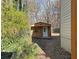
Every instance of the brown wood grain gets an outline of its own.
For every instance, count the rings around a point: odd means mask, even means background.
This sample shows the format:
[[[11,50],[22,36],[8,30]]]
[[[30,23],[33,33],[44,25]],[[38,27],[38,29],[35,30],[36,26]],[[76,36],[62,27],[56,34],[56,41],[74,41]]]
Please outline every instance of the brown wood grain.
[[[77,1],[75,0],[71,0],[71,59],[77,59]]]

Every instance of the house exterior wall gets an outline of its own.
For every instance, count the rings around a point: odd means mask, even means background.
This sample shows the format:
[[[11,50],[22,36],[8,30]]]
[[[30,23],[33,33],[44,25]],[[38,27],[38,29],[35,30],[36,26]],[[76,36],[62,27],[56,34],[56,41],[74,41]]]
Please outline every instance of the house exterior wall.
[[[61,0],[61,47],[65,49],[66,51],[71,52],[71,0]]]

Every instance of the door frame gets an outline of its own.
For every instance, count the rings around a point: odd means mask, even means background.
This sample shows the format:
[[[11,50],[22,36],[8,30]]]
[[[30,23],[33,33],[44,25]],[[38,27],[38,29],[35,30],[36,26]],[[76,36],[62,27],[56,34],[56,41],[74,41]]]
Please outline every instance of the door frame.
[[[48,37],[48,27],[43,27],[43,37]]]

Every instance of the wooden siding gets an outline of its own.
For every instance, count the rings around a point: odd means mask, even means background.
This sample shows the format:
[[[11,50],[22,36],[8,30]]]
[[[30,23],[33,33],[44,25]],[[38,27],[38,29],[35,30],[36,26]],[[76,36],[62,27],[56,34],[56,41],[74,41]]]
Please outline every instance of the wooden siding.
[[[61,0],[61,47],[65,49],[66,51],[71,52],[71,0]]]

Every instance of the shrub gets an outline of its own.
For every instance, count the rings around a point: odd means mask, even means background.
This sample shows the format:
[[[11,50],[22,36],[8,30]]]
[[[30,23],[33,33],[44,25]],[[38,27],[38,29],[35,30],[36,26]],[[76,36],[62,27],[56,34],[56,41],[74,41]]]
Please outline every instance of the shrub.
[[[29,41],[31,41],[30,30],[30,26],[28,22],[28,18],[27,13],[26,13],[22,11],[18,11],[8,3],[6,2],[5,1],[2,5],[2,10],[1,19],[2,17],[1,22],[1,34],[2,32],[1,39],[1,48],[2,52],[16,52],[16,57],[13,58],[18,59],[27,59],[24,57],[28,56],[26,57],[30,56],[30,57],[35,55],[34,51],[35,53],[34,49],[35,51],[35,46],[33,44],[29,44]]]

